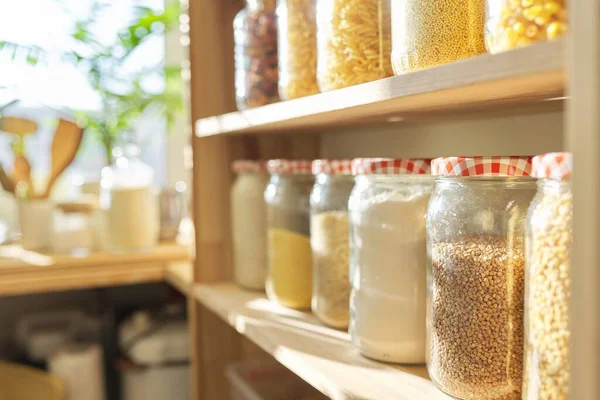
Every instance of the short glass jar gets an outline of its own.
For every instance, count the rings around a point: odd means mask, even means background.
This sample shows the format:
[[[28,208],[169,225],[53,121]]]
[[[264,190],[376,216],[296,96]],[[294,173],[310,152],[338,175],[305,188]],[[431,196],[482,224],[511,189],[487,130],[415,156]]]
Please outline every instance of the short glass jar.
[[[535,42],[552,40],[562,36],[567,32],[568,23],[567,0],[487,0],[487,19],[485,27],[486,46],[491,53],[498,53],[504,51],[526,46]]]
[[[231,165],[237,177],[231,189],[231,201],[234,266],[234,275],[236,283],[245,288],[257,290],[264,290],[267,273],[267,233],[266,206],[264,198],[264,193],[268,180],[265,161],[238,160]]]
[[[246,0],[246,7],[238,13],[234,20],[235,64],[235,85],[237,106],[239,110],[261,106],[279,101],[278,86],[277,28],[276,24],[275,5],[276,0]]]
[[[92,214],[96,209],[96,204],[90,200],[83,200],[75,202],[62,202],[56,204],[53,212],[52,235],[52,249],[55,253],[76,255],[77,256],[86,256],[94,247],[94,235],[92,219]]]
[[[359,84],[388,77],[393,75],[392,67],[390,62],[391,44],[391,31],[390,0],[317,0],[317,43],[318,47],[317,62],[317,77],[319,89],[323,92]]]
[[[430,168],[428,160],[355,159],[352,164],[352,169],[357,179],[349,201],[350,231],[350,274],[351,286],[350,309],[350,332],[353,342],[363,355],[379,361],[401,363],[424,363],[426,351],[426,300],[427,296],[426,273],[427,267],[425,235],[425,213],[433,187],[433,179],[429,174]]]
[[[570,257],[572,238],[573,197],[570,180],[572,172],[572,155],[568,153],[551,153],[534,157],[532,175],[538,178],[538,191],[529,209],[527,232],[527,254],[525,328],[525,367],[523,391],[523,400],[560,399],[567,399],[570,380],[569,352],[570,341],[569,303],[571,292],[570,274],[571,270]]]
[[[279,79],[279,95],[284,100],[288,100],[315,94],[319,92],[316,78],[317,72],[316,12],[315,0],[278,0],[277,11],[278,37]]]
[[[528,207],[535,193],[536,181],[530,177],[531,161],[529,157],[449,157],[432,160],[432,171],[436,178],[435,189],[427,210],[428,281],[429,285],[428,314],[428,370],[432,380],[441,390],[459,399],[468,400],[521,400],[523,366],[525,263],[525,224]]]
[[[349,276],[349,234],[348,203],[351,191],[354,186],[354,180],[351,170],[351,160],[314,160],[312,166],[312,172],[317,178],[311,194],[311,246],[313,257],[313,273],[312,310],[319,320],[329,326],[339,329],[347,329],[349,321],[349,295],[350,291]]]
[[[391,12],[392,16],[392,65],[396,75],[449,63],[475,56],[485,52],[484,30],[485,16],[485,5],[484,0],[392,0]]]
[[[269,272],[266,285],[267,296],[272,300],[286,307],[297,309],[310,309],[312,293],[312,254],[310,244],[310,195],[314,182],[314,178],[312,174],[312,161],[306,160],[270,160],[266,166],[271,176],[265,192],[265,200],[267,204],[268,261]]]

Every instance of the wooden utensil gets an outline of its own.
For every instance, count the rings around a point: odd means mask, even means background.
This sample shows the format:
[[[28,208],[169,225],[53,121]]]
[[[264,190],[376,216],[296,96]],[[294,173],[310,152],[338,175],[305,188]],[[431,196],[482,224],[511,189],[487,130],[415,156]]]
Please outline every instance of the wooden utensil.
[[[23,155],[15,155],[14,164],[14,177],[16,182],[25,182],[28,187],[28,197],[31,198],[35,197],[35,192],[31,175],[31,166],[27,158]]]
[[[81,142],[83,135],[83,129],[72,121],[61,119],[55,132],[51,148],[51,170],[46,189],[43,195],[44,199],[48,197],[56,180],[65,169],[71,164],[74,159]]]
[[[5,191],[9,192],[14,194],[15,190],[15,182],[8,176],[6,172],[0,164],[0,183]]]
[[[37,131],[38,127],[36,122],[24,118],[12,117],[5,116],[0,118],[0,131],[7,133],[21,135],[26,135],[34,133]]]

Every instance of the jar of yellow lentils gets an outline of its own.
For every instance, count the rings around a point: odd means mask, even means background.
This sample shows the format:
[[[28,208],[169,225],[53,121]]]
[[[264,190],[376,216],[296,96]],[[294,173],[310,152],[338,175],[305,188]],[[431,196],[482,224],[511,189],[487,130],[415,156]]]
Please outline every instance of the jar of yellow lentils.
[[[316,19],[316,0],[278,0],[277,7],[279,70],[279,94],[283,101],[315,94],[319,92],[316,75],[317,68]]]
[[[317,0],[317,77],[319,89],[323,92],[385,78],[393,75],[390,59],[391,45],[391,29],[390,0]]]
[[[486,44],[488,49],[492,54],[528,45],[535,42],[555,39],[565,34],[567,30],[567,11],[566,0],[487,0]]]
[[[392,54],[391,58],[394,71],[396,75],[453,62],[478,55],[485,52],[484,28],[485,20],[485,0],[392,0]]]

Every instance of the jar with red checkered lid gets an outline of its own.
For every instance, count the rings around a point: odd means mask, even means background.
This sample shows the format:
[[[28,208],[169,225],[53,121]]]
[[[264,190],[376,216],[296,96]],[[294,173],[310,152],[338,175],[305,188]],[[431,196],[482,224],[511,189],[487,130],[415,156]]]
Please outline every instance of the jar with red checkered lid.
[[[349,201],[350,241],[350,332],[353,342],[363,355],[380,361],[400,363],[421,363],[425,362],[426,338],[425,320],[426,302],[426,267],[425,216],[427,205],[433,189],[433,179],[430,174],[430,159],[386,159],[353,159],[352,167],[356,182]]]
[[[270,160],[266,165],[271,177],[264,196],[267,205],[268,261],[269,272],[266,287],[267,294],[270,299],[286,307],[297,309],[310,309],[312,294],[312,254],[310,244],[310,195],[314,182],[314,177],[312,173],[312,160]]]
[[[312,311],[325,325],[340,329],[347,329],[349,319],[349,281],[348,277],[349,263],[348,200],[354,184],[354,178],[351,171],[351,160],[314,160],[312,166],[312,172],[317,178],[311,194],[311,246],[313,254],[313,280]]]
[[[264,290],[267,271],[267,249],[266,206],[263,195],[268,181],[268,177],[265,161],[245,160],[238,160],[233,162],[232,169],[237,175],[231,189],[231,213],[234,265],[234,275],[236,283],[242,287],[257,290]]]
[[[551,153],[534,157],[532,175],[538,178],[538,191],[529,209],[527,236],[527,255],[525,327],[525,368],[523,392],[525,400],[534,400],[551,398],[567,399],[570,379],[569,357],[570,337],[569,302],[571,293],[570,275],[571,271],[570,256],[572,237],[572,193],[570,180],[572,172],[572,155],[568,153]]]
[[[432,380],[440,389],[458,399],[471,400],[520,400],[522,391],[524,330],[525,250],[524,246],[527,211],[535,192],[535,179],[530,176],[532,171],[531,157],[451,157],[439,158],[432,161],[432,172],[436,177],[435,189],[429,204],[427,213],[428,277],[428,370]]]

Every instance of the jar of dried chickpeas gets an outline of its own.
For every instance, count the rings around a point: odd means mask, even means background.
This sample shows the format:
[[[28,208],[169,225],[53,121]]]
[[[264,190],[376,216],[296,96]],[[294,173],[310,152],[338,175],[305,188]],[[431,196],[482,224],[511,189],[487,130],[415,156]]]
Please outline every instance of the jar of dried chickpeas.
[[[317,0],[317,42],[318,46],[317,63],[317,74],[319,89],[323,92],[350,86],[392,76],[393,72],[390,61],[391,35],[390,0]]]
[[[392,0],[392,62],[394,71],[396,75],[453,62],[478,55],[485,52],[484,30],[485,16],[485,0]]]
[[[536,190],[535,180],[529,176],[531,172],[531,159],[527,157],[449,157],[434,159],[431,170],[436,177],[434,192],[428,206],[426,228],[427,232],[429,297],[427,316],[428,351],[427,364],[431,379],[441,390],[456,398],[464,400],[521,400],[522,388],[524,332],[525,250],[525,230],[527,211]]]
[[[569,324],[570,274],[570,253],[572,238],[572,225],[573,199],[570,180],[572,169],[572,155],[568,153],[552,153],[534,157],[532,174],[540,179],[538,183],[538,192],[530,206],[528,219],[527,252],[525,328],[525,369],[523,391],[523,400],[560,399],[567,399],[570,378],[569,361],[570,330]]]
[[[528,45],[534,42],[555,39],[565,34],[567,30],[567,9],[566,0],[487,0],[487,19],[485,33],[487,49],[492,53],[496,53]]]
[[[279,74],[279,93],[283,101],[315,94],[319,92],[316,75],[317,68],[316,19],[316,0],[278,0],[277,6]]]

